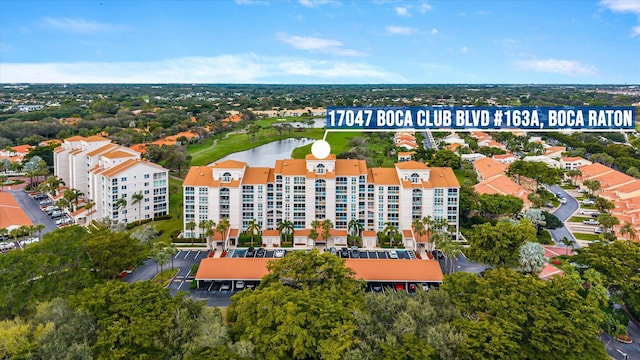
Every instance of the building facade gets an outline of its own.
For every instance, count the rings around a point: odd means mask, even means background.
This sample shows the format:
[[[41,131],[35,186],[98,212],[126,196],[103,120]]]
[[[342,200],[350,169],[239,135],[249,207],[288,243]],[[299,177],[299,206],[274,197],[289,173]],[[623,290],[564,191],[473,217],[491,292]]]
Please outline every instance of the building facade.
[[[336,230],[346,230],[351,219],[357,219],[365,231],[381,231],[390,223],[399,231],[411,230],[413,220],[430,216],[434,219],[446,219],[453,230],[458,233],[459,184],[451,168],[431,168],[420,162],[408,161],[397,163],[394,168],[367,168],[365,160],[337,159],[334,154],[325,159],[317,159],[309,155],[304,159],[277,160],[274,168],[260,167],[249,167],[246,163],[231,160],[215,163],[209,166],[192,167],[184,181],[184,237],[199,237],[203,230],[197,227],[191,231],[187,225],[191,221],[198,224],[203,220],[212,220],[216,223],[227,217],[231,229],[245,231],[254,218],[260,225],[262,230],[276,230],[282,221],[291,221],[295,229],[310,229],[313,221],[331,220]]]
[[[141,159],[141,154],[131,149],[113,143],[108,139],[98,136],[84,137],[77,136],[63,140],[63,144],[54,150],[54,174],[64,181],[67,187],[81,191],[86,199],[91,200],[94,205],[90,219],[100,221],[108,218],[114,222],[132,222],[167,215],[169,206],[168,181],[168,170],[156,164]]]

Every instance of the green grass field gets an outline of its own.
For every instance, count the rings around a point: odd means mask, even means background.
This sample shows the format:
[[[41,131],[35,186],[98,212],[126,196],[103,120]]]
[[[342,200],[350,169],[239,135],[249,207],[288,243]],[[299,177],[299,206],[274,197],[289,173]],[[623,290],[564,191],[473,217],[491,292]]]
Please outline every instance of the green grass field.
[[[590,241],[600,240],[600,235],[598,234],[577,233],[573,233],[574,237],[579,240]]]
[[[567,221],[572,222],[582,223],[585,219],[586,220],[592,219],[592,217],[574,216]]]

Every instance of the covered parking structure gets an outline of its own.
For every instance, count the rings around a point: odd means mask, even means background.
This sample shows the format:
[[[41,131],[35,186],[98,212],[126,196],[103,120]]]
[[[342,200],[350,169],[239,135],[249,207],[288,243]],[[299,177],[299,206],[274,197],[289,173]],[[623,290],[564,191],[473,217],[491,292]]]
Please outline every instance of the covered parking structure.
[[[434,260],[409,260],[387,259],[346,259],[344,264],[355,272],[355,277],[365,281],[392,284],[402,284],[406,290],[408,283],[441,284],[443,279],[443,274],[438,262]],[[234,286],[237,281],[259,281],[268,274],[267,265],[269,261],[279,259],[261,258],[206,258],[201,260],[195,279],[200,287],[202,282],[208,282],[231,281]]]

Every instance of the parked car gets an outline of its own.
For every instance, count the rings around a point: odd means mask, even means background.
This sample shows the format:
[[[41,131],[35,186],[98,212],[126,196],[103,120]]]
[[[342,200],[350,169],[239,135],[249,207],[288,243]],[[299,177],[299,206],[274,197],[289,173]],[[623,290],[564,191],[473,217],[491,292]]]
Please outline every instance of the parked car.
[[[426,283],[422,283],[420,284],[422,288],[424,291],[428,291],[429,289],[429,285]]]
[[[403,283],[397,283],[394,285],[394,289],[397,291],[404,291],[405,289],[405,287]]]
[[[229,291],[231,288],[231,282],[229,281],[224,281],[221,286],[220,289],[220,291]]]
[[[245,285],[244,281],[240,280],[235,282],[237,283],[236,284],[235,289],[241,290],[244,289]]]
[[[603,228],[599,227],[598,227],[594,229],[594,233],[596,234],[600,234],[604,232]]]
[[[337,249],[335,247],[331,247],[329,250],[330,253],[334,255],[337,255]]]
[[[444,253],[440,250],[436,250],[438,249],[432,251],[432,253],[433,257],[439,259],[443,259],[445,258]]]
[[[255,249],[253,247],[249,247],[246,252],[245,257],[248,258],[255,257]]]
[[[261,258],[265,256],[266,250],[263,248],[258,248],[256,252],[255,257]]]
[[[596,220],[592,219],[587,219],[589,220],[585,220],[584,219],[583,224],[588,225],[597,225],[601,224]]]
[[[354,258],[358,258],[360,257],[359,252],[359,250],[357,246],[352,246],[351,251],[351,257]]]
[[[389,258],[393,259],[397,259],[398,257],[397,251],[395,250],[390,250],[388,254],[389,254]]]
[[[410,283],[408,286],[408,292],[413,293],[415,293],[417,289],[417,285],[413,283]]]
[[[600,215],[602,214],[598,211],[594,211],[596,212],[592,212],[591,215],[592,217],[596,218]]]
[[[563,198],[560,198],[560,202],[561,204],[565,204],[567,203],[567,199],[565,197],[561,197]]]
[[[581,210],[580,213],[582,215],[591,215],[597,211],[589,210]]]
[[[285,255],[285,251],[282,249],[276,249],[274,253],[274,257],[277,258],[281,258]]]
[[[593,199],[585,199],[587,200],[582,200],[581,203],[583,205],[594,205],[595,203]]]
[[[343,258],[349,258],[349,252],[348,248],[344,247],[342,249],[341,247],[340,256]]]
[[[561,198],[563,198],[563,196],[561,192],[557,192],[556,195],[556,197],[560,199]]]
[[[382,292],[382,285],[379,283],[371,283],[371,289],[373,292],[380,293]]]

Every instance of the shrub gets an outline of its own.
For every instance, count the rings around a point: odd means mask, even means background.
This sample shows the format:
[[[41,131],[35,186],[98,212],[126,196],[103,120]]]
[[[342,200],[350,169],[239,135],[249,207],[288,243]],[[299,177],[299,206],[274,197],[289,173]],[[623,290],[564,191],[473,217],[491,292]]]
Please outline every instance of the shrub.
[[[197,273],[199,266],[199,264],[192,264],[191,269],[191,274],[193,274]]]
[[[171,219],[172,217],[172,215],[161,215],[163,216],[158,216],[153,218],[153,221],[166,220]]]
[[[189,286],[191,290],[192,289],[197,289],[197,282],[196,280],[192,280]]]

